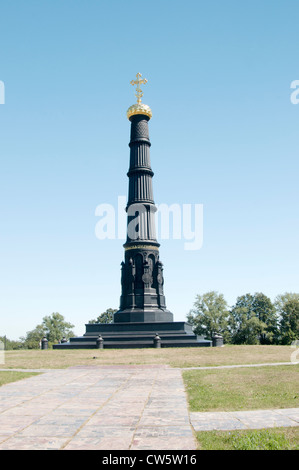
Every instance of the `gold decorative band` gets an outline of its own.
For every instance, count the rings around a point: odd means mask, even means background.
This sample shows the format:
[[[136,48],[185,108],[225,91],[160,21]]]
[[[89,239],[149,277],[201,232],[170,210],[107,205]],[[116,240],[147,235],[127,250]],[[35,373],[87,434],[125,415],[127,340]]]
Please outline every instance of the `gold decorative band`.
[[[131,250],[134,249],[140,249],[152,250],[156,250],[160,249],[156,246],[150,245],[133,245],[131,246],[125,247],[125,251]]]
[[[131,116],[140,114],[148,116],[151,120],[152,116],[152,112],[149,106],[145,104],[141,103],[137,103],[129,107],[129,108],[127,111],[127,116],[129,120]]]

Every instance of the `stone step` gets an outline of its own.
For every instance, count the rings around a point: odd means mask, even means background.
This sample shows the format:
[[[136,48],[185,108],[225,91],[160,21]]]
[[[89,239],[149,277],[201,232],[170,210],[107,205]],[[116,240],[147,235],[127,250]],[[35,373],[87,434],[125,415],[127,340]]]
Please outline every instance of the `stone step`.
[[[100,324],[86,324],[86,331],[83,336],[69,339],[69,342],[52,346],[55,349],[71,349],[96,348],[99,335],[101,335],[104,341],[103,346],[105,349],[110,348],[149,348],[154,347],[154,338],[157,332],[161,340],[161,347],[208,347],[212,345],[211,342],[198,337],[193,333],[191,325],[185,322],[157,322],[153,323],[122,323]]]
[[[127,335],[101,335],[105,342],[115,341],[116,340],[120,342],[125,341],[153,341],[155,334],[145,335],[137,335],[133,334],[131,335],[125,334]],[[184,340],[191,341],[189,340],[197,341],[197,335],[166,335],[162,334],[164,335],[159,335],[162,341],[171,341]],[[96,341],[99,335],[95,336],[85,336],[73,338],[70,338],[70,342],[85,342]]]
[[[104,349],[119,348],[154,348],[154,343],[153,338],[142,339],[130,338],[123,338],[120,340],[116,338],[109,338],[108,340],[104,339],[103,345]],[[200,340],[196,340],[195,338],[191,338],[181,337],[182,338],[170,339],[161,339],[161,347],[210,347],[210,341]],[[74,338],[69,342],[60,344],[52,346],[55,349],[96,349],[96,337],[94,341],[88,340],[82,341],[78,341],[78,338]]]

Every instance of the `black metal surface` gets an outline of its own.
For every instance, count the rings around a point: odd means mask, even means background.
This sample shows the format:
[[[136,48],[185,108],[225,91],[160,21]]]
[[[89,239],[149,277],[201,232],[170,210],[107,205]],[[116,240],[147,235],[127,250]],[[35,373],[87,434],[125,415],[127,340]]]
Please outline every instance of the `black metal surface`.
[[[152,181],[153,173],[150,162],[150,145],[148,125],[149,117],[142,115],[131,116],[130,165],[128,173],[129,181],[128,201],[126,210],[128,214],[127,219],[128,233],[126,242],[124,246],[125,251],[124,260],[121,264],[121,289],[120,308],[114,315],[114,323],[108,324],[86,324],[86,332],[83,337],[73,338],[67,343],[55,345],[53,349],[110,348],[199,347],[209,347],[212,343],[196,336],[193,332],[191,325],[185,322],[174,322],[172,313],[167,310],[164,292],[164,286],[163,265],[159,257],[159,244],[156,238],[154,213],[156,208],[153,197]],[[133,237],[129,229],[131,223],[137,227]]]
[[[152,184],[153,173],[150,162],[150,145],[148,124],[149,118],[143,115],[135,115],[130,118],[131,124],[130,157],[130,165],[128,173],[129,183],[127,210],[128,214],[127,221],[127,239],[124,246],[125,250],[124,260],[121,265],[121,295],[119,311],[114,314],[114,322],[165,322],[173,321],[173,314],[167,310],[164,292],[163,266],[159,258],[159,244],[156,239],[155,220],[154,216],[156,209],[154,202]],[[129,229],[130,225],[136,228],[133,238]]]

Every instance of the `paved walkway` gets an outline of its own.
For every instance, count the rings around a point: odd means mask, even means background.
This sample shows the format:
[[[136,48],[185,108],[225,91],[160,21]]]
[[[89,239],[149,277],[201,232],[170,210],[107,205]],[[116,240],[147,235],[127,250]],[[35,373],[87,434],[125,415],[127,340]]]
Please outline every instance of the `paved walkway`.
[[[16,382],[4,385],[0,389],[0,449],[95,449],[118,450],[160,449],[193,450],[197,448],[190,422],[183,381],[180,370],[153,366],[149,367],[79,367],[62,370],[54,370]]]
[[[41,375],[35,376],[0,387],[0,449],[64,449],[147,450],[196,450],[194,431],[211,430],[255,429],[279,426],[299,426],[299,409],[267,410],[261,411],[202,413],[189,413],[184,386],[180,369],[173,369],[166,366],[79,366],[67,369],[44,371]]]
[[[247,429],[257,429],[277,427],[299,426],[299,408],[295,408],[291,409],[260,410],[252,411],[220,412],[190,412],[190,420],[195,431],[203,431],[218,430],[227,431]]]

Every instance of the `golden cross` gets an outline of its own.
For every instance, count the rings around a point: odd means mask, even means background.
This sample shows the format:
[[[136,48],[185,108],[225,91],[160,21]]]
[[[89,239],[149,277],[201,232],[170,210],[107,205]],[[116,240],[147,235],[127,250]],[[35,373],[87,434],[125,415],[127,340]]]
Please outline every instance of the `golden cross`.
[[[141,102],[141,98],[143,95],[143,93],[140,87],[140,84],[145,84],[147,83],[147,79],[141,79],[142,74],[138,73],[136,75],[136,80],[133,80],[130,82],[132,86],[136,85],[136,91],[135,95],[137,98],[137,103],[140,104]]]

